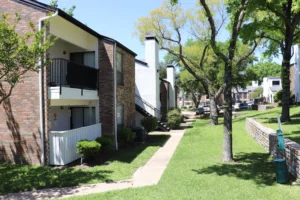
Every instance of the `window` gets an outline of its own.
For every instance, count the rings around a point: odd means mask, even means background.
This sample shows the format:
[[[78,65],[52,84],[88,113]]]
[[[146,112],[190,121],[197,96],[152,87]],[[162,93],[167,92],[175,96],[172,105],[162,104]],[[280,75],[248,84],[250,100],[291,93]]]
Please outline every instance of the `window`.
[[[279,86],[280,85],[280,81],[273,81],[272,84],[274,86]]]
[[[243,98],[246,99],[247,98],[247,94],[246,91],[243,95]]]
[[[124,106],[117,106],[117,125],[119,126],[124,124]]]
[[[77,53],[70,53],[70,61],[75,63],[84,65],[90,67],[95,68],[95,52],[81,52]]]
[[[116,59],[117,59],[116,63],[117,61],[116,65],[117,63],[117,84],[120,85],[124,85],[124,81],[123,79],[124,75],[123,70],[123,55],[121,53],[117,52]]]
[[[71,108],[71,118],[72,116],[71,124],[71,128],[74,129],[78,128],[92,125],[96,124],[96,116],[95,107],[80,107],[76,108],[75,107]]]

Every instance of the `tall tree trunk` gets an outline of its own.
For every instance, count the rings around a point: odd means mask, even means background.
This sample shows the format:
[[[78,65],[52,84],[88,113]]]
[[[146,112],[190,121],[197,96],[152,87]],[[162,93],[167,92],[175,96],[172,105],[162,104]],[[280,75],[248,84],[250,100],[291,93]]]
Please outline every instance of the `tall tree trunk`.
[[[215,99],[214,95],[210,95],[210,124],[213,125],[218,125],[218,116],[217,103]]]
[[[232,67],[227,65],[225,67],[225,75],[224,80],[226,84],[224,90],[224,130],[223,135],[224,133],[223,146],[223,162],[231,162],[233,161],[232,142]]]
[[[290,59],[283,58],[281,75],[282,83],[282,92],[283,90],[282,99],[282,111],[281,120],[282,122],[291,121],[290,116]]]

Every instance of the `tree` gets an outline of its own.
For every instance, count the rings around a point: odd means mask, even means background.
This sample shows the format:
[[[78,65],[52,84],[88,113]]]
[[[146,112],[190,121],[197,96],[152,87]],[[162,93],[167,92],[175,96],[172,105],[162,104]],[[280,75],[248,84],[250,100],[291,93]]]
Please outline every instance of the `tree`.
[[[254,89],[252,93],[251,94],[251,98],[254,99],[261,97],[262,97],[263,92],[263,88],[261,87],[257,87],[259,88]]]
[[[200,81],[203,86],[207,91],[210,97],[211,112],[210,122],[214,125],[218,123],[218,116],[216,104],[216,100],[220,95],[224,89],[220,86],[216,92],[212,86],[212,82],[215,82],[215,80],[210,80],[208,75],[206,77],[205,65],[208,66],[208,61],[206,58],[207,54],[211,51],[208,43],[204,43],[201,45],[196,44],[197,42],[185,45],[182,39],[183,32],[186,31],[184,27],[188,25],[187,11],[186,13],[179,5],[172,5],[165,0],[161,7],[152,11],[148,17],[141,17],[136,25],[136,29],[135,34],[139,36],[141,41],[143,42],[146,35],[153,34],[158,38],[160,45],[161,49],[165,50],[179,61],[181,66],[183,66],[187,71],[193,75],[195,80]],[[203,53],[198,53],[194,56],[192,53],[193,58],[189,57],[187,50],[193,48],[197,49],[197,51]],[[203,38],[207,37],[206,32],[204,31],[199,33],[199,38]]]
[[[203,87],[199,81],[195,80],[195,79],[188,71],[184,70],[183,69],[180,73],[180,79],[181,87],[180,87],[183,92],[183,94],[190,95],[191,95],[193,102],[196,108],[200,107],[199,106],[202,95],[205,94],[205,91]]]
[[[48,62],[42,62],[42,65],[38,66],[37,64],[39,60],[45,61],[45,53],[53,44],[52,40],[50,36],[45,39],[45,28],[40,30],[36,30],[33,23],[31,22],[28,24],[32,30],[22,35],[18,34],[16,30],[18,25],[21,19],[18,13],[15,15],[14,19],[10,18],[8,14],[4,14],[0,19],[0,63],[0,104],[6,100],[11,95],[13,90],[16,85],[24,80],[25,76],[28,71],[33,71],[38,72],[40,68],[46,66]],[[9,25],[11,21],[13,24]]]
[[[253,47],[249,52],[243,55],[236,61],[235,56],[237,48],[237,43],[238,39],[242,26],[247,19],[247,15],[248,7],[251,6],[251,1],[245,0],[227,0],[227,10],[230,14],[230,20],[228,26],[229,31],[230,29],[230,36],[228,52],[223,53],[217,45],[216,39],[218,32],[216,25],[216,18],[212,10],[212,6],[205,1],[207,0],[199,0],[205,14],[210,27],[210,44],[213,50],[217,57],[221,59],[224,63],[225,67],[224,74],[224,99],[225,103],[224,110],[224,131],[223,154],[223,162],[229,162],[233,161],[232,144],[232,94],[231,90],[233,85],[233,74],[234,62],[236,62],[237,67],[250,56],[254,51],[259,41],[255,41],[252,43]]]
[[[247,68],[250,70],[252,70],[255,75],[255,79],[261,84],[263,82],[263,78],[265,77],[272,76],[280,76],[281,72],[281,67],[279,64],[272,62],[260,62],[256,64],[253,66]]]
[[[72,6],[68,9],[65,8],[61,9],[69,15],[73,17],[74,15],[74,11],[76,8],[76,6],[74,5]],[[55,8],[58,8],[58,0],[50,0],[52,1],[48,4],[51,6]]]
[[[300,0],[253,0],[256,6],[252,8],[251,19],[248,24],[244,24],[245,28],[241,35],[245,40],[255,40],[257,37],[257,30],[264,32],[265,44],[267,50],[264,52],[268,55],[277,55],[280,51],[283,57],[281,67],[281,74],[283,91],[282,100],[282,112],[281,121],[290,121],[290,105],[289,107],[290,99],[290,60],[293,55],[292,49],[293,45],[300,42]]]

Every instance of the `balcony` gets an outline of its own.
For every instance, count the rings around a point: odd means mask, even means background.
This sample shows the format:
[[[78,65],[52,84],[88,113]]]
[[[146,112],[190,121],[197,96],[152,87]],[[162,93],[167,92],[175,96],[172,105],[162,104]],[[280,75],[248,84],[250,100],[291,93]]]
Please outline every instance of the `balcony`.
[[[59,59],[52,59],[50,66],[50,76],[49,89],[48,91],[50,99],[69,99],[90,100],[98,100],[98,94],[97,90],[98,86],[98,69],[74,63],[67,60],[58,58]]]

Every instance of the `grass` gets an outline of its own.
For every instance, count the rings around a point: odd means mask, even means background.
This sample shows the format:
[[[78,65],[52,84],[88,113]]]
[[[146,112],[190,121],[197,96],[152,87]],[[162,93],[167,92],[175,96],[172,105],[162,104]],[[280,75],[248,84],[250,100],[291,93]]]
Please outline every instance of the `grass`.
[[[300,144],[300,107],[293,107],[291,110],[291,121],[289,122],[283,122],[282,125],[282,129],[284,137],[286,137]],[[266,117],[268,119],[258,119],[258,121],[266,126],[275,130],[279,129],[278,128],[278,125],[276,115],[270,115]],[[281,108],[275,108],[277,109],[272,109],[274,110],[274,114],[279,114],[278,112],[279,110],[279,113]]]
[[[128,199],[132,200],[137,199],[153,200],[158,199],[207,199],[211,200],[228,199],[232,200],[236,199],[263,200],[299,199],[300,191],[298,187],[289,184],[283,185],[277,183],[275,179],[275,171],[272,163],[272,159],[268,154],[245,130],[245,118],[252,116],[272,116],[277,113],[280,109],[274,109],[265,112],[247,111],[246,114],[233,120],[233,147],[235,163],[222,163],[223,126],[219,125],[214,127],[208,125],[208,119],[202,119],[198,120],[193,124],[193,128],[187,130],[169,164],[158,185],[140,188],[134,188],[123,190],[69,198],[74,200],[87,199],[112,199],[116,200],[123,199]]]
[[[118,180],[129,179],[136,169],[145,164],[158,149],[158,148],[164,144],[169,137],[168,135],[149,135],[146,143],[138,145],[133,148],[127,149],[122,149],[112,155],[100,165],[94,166],[86,169],[82,169],[69,167],[63,168],[43,167],[22,165],[4,164],[0,165],[0,195],[14,192],[27,191],[38,189],[54,187],[63,187],[80,185],[103,182],[109,182]]]

